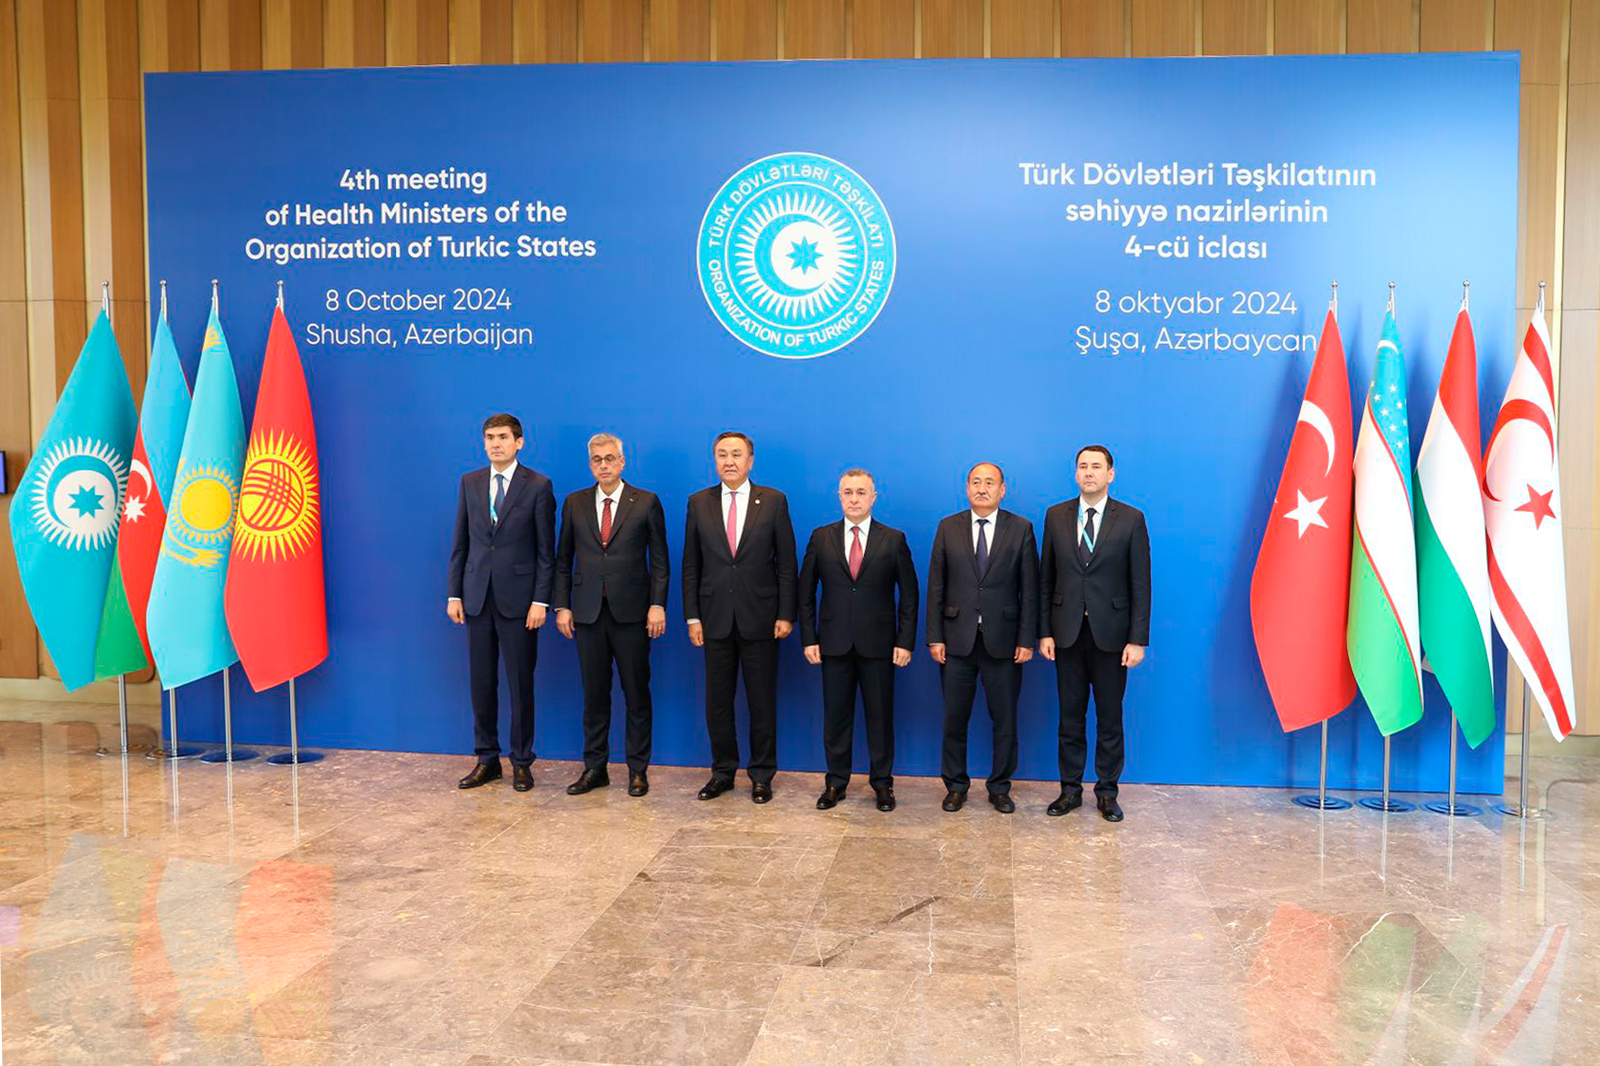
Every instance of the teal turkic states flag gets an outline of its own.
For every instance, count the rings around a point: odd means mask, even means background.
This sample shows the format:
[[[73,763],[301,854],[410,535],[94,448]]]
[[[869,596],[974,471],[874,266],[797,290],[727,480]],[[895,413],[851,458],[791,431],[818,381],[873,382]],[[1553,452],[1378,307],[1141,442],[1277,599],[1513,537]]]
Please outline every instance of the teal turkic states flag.
[[[1355,451],[1355,534],[1353,543],[1347,637],[1348,656],[1360,690],[1384,737],[1415,724],[1422,716],[1421,661],[1416,550],[1413,517],[1411,438],[1406,405],[1406,372],[1392,311],[1386,317]]]
[[[36,450],[20,482],[10,510],[11,533],[24,591],[38,630],[66,688],[75,690],[95,680],[95,652],[115,551],[119,515],[126,486],[136,417],[129,381],[109,320],[103,310],[92,328]]]
[[[213,308],[206,330],[189,416],[180,453],[147,612],[148,637],[162,685],[168,689],[197,680],[239,661],[227,630],[224,613],[226,573],[234,528],[246,437],[235,371],[217,313]]]

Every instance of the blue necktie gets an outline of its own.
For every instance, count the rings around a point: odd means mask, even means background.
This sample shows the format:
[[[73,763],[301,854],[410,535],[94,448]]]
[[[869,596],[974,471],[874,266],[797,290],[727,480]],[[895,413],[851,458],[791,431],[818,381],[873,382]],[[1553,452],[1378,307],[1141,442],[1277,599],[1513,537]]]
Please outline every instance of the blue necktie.
[[[495,475],[496,489],[491,508],[491,523],[497,525],[500,511],[503,505],[505,497],[505,475],[497,473]]]
[[[1095,526],[1095,516],[1096,508],[1090,507],[1085,510],[1085,518],[1083,531],[1080,540],[1079,549],[1080,559],[1083,565],[1087,568],[1092,558],[1096,533]]]
[[[976,548],[976,563],[979,576],[982,579],[988,564],[989,551],[985,527],[989,520],[985,518],[977,518],[978,528],[978,538]]]

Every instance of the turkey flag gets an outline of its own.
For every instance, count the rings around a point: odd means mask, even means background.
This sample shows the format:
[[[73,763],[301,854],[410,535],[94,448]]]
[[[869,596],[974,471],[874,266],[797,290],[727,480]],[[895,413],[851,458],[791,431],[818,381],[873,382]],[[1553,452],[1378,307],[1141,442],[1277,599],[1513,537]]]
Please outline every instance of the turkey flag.
[[[1335,316],[1329,309],[1252,578],[1251,613],[1258,655],[1284,731],[1325,721],[1348,706],[1358,692],[1345,647],[1352,546],[1353,470],[1352,416],[1346,362]]]
[[[225,608],[229,631],[252,687],[259,692],[307,672],[327,658],[327,634],[317,450],[310,402],[300,358],[281,306],[274,310],[240,488],[238,513],[227,577]]]

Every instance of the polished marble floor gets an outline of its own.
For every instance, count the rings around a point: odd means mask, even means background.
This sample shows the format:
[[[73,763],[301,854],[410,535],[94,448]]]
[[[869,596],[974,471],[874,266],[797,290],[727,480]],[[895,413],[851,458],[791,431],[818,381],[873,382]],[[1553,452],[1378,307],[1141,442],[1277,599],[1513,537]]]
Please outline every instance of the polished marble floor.
[[[755,807],[744,787],[708,804],[694,799],[703,771],[656,769],[650,797],[631,800],[619,786],[576,799],[563,794],[575,765],[540,762],[531,794],[500,785],[458,793],[462,758],[345,752],[297,771],[255,763],[236,767],[96,757],[97,727],[0,722],[0,1046],[5,1066],[200,1064],[207,1066],[512,1066],[516,1064],[794,1064],[1141,1063],[1204,1066],[1600,1064],[1600,762],[1539,757],[1529,781],[1557,817],[1545,822],[1301,810],[1282,791],[1126,786],[1120,826],[1083,809],[1061,820],[1042,815],[1054,787],[1019,784],[1019,813],[1006,818],[980,802],[946,815],[937,781],[902,779],[899,811],[877,813],[862,785],[830,813],[813,809],[819,776],[780,773],[773,803]]]

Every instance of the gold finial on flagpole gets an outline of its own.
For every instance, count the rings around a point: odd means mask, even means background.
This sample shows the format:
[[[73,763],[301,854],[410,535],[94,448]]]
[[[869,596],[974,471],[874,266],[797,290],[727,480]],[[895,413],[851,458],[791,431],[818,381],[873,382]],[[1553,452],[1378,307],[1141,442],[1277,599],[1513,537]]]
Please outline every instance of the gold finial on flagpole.
[[[1395,295],[1396,283],[1391,281],[1388,285],[1389,291],[1387,305],[1387,312],[1392,315],[1395,309]]]
[[[1337,316],[1338,308],[1338,289],[1339,283],[1335,280],[1331,282],[1331,292],[1329,306],[1330,312]]]
[[[167,304],[167,283],[166,279],[161,279],[160,284],[160,316],[165,319],[168,311]]]
[[[277,293],[276,302],[277,308],[281,311],[284,307],[284,281],[280,278],[277,282]]]
[[[213,278],[211,282],[212,290],[212,304],[211,309],[214,314],[219,313],[219,283],[218,279]]]

